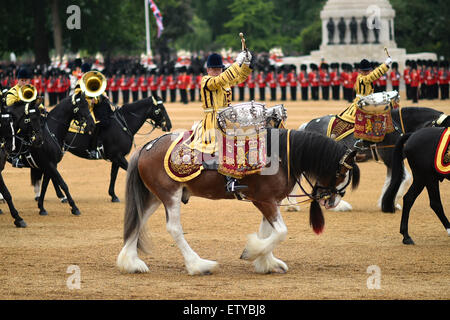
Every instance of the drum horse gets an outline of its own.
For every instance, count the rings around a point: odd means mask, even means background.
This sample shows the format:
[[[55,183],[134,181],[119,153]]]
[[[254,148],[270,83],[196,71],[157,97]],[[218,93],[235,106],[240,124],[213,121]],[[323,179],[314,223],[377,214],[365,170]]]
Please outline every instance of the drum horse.
[[[260,171],[244,176],[240,181],[249,188],[240,191],[243,198],[251,202],[259,209],[263,216],[258,232],[249,236],[248,242],[242,254],[241,259],[252,261],[257,273],[285,272],[289,269],[283,261],[273,256],[272,252],[277,245],[286,238],[287,228],[280,213],[279,206],[281,202],[291,191],[301,175],[313,181],[312,193],[307,193],[311,201],[310,212],[310,223],[315,233],[321,233],[324,227],[324,218],[320,205],[330,208],[337,205],[349,184],[355,189],[359,182],[359,169],[355,162],[356,153],[331,139],[315,133],[273,128],[265,128],[267,113],[263,106],[252,102],[246,105],[231,106],[218,113],[218,123],[222,130],[216,130],[217,137],[237,142],[237,135],[229,136],[224,133],[237,132],[235,128],[252,127],[260,139],[266,134],[267,149],[260,153],[263,157],[267,155],[267,162]],[[215,200],[224,199],[233,199],[235,195],[226,192],[224,176],[213,169],[204,169],[202,160],[197,166],[203,168],[198,170],[195,178],[181,182],[170,177],[166,168],[170,148],[188,133],[176,134],[166,134],[146,144],[132,155],[127,172],[125,213],[124,222],[124,245],[117,259],[117,266],[123,273],[149,272],[147,265],[138,256],[138,249],[148,254],[148,237],[145,223],[162,203],[166,213],[166,228],[175,241],[184,258],[186,268],[189,275],[201,275],[211,273],[218,265],[216,261],[202,259],[189,245],[184,236],[180,218],[181,201],[186,204],[191,195]],[[273,166],[277,169],[266,175],[264,170]],[[223,159],[219,157],[219,168]],[[251,157],[249,151],[246,156]]]
[[[391,108],[390,113],[395,130],[390,133],[386,133],[383,140],[379,142],[371,144],[369,148],[361,151],[369,158],[371,158],[385,165],[387,170],[387,174],[378,203],[378,207],[382,208],[381,204],[383,196],[391,180],[393,150],[396,143],[403,133],[413,132],[424,127],[433,126],[450,126],[450,117],[440,111],[431,108],[421,107],[403,107],[401,108]],[[364,103],[366,108],[383,108],[392,101],[394,105],[398,103],[400,98],[397,91],[375,93],[360,100],[361,103]],[[336,117],[335,115],[329,115],[314,119],[300,126],[299,130],[312,131],[327,135],[333,122]],[[353,126],[341,132],[339,137],[332,137],[349,148],[352,148],[357,140],[353,134]],[[396,198],[396,204],[406,190],[407,186],[411,181],[411,175],[405,168]],[[347,211],[352,209],[351,205],[345,201],[341,201],[339,205],[333,211]],[[295,205],[288,207],[292,210],[298,210]],[[397,208],[402,208],[397,204]]]

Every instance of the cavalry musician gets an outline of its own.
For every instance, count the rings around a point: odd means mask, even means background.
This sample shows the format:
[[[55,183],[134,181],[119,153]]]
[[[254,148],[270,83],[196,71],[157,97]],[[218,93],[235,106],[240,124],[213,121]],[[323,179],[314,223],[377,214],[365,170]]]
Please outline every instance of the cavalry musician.
[[[387,58],[384,63],[380,65],[372,71],[372,66],[370,62],[366,59],[361,60],[359,66],[360,72],[357,77],[355,82],[354,89],[356,93],[356,96],[351,105],[338,115],[339,118],[343,120],[351,123],[355,123],[355,117],[357,108],[357,104],[360,98],[374,93],[374,89],[373,82],[378,79],[387,72],[392,62],[392,58],[388,57]],[[356,146],[362,148],[363,146],[363,141],[359,140]]]
[[[33,102],[39,104],[39,109],[45,112],[45,107],[41,104],[41,99],[37,98],[37,90],[31,83],[31,73],[27,69],[23,68],[18,71],[17,75],[18,81],[16,85],[9,89],[5,96],[6,102],[6,106],[11,108],[20,105]],[[11,154],[12,160],[11,162],[13,167],[17,167],[20,168],[24,167],[24,163],[22,161],[20,156]]]
[[[213,154],[218,151],[215,130],[219,128],[216,116],[223,108],[230,106],[232,99],[232,92],[230,86],[245,82],[247,78],[252,71],[250,67],[252,56],[249,51],[244,50],[238,54],[235,62],[223,72],[224,67],[221,55],[213,53],[207,57],[207,75],[203,76],[201,80],[201,88],[200,92],[204,116],[202,120],[194,126],[192,142],[190,147],[208,154]],[[232,177],[226,176],[226,188],[227,192],[234,192],[247,187],[238,184],[237,179]]]
[[[80,80],[76,84],[72,98],[72,101],[75,96],[83,92],[88,103],[89,109],[96,125],[91,141],[90,147],[87,151],[91,159],[100,159],[104,158],[104,151],[103,144],[100,138],[100,130],[108,127],[110,122],[110,118],[113,113],[106,91],[107,81],[105,76],[100,72],[95,70],[91,72],[89,64],[85,63],[82,67],[83,74]]]

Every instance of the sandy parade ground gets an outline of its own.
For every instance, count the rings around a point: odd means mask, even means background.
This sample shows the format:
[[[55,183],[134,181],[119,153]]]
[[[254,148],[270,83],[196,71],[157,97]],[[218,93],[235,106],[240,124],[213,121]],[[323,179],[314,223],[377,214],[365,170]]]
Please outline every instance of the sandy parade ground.
[[[182,206],[182,223],[187,241],[202,258],[219,261],[219,269],[210,276],[189,276],[186,272],[181,254],[165,227],[165,209],[161,206],[149,221],[153,249],[151,254],[141,256],[151,270],[145,274],[121,274],[114,263],[122,246],[125,172],[120,170],[116,185],[116,192],[122,201],[118,203],[111,203],[108,193],[110,162],[85,160],[67,153],[58,167],[82,213],[73,217],[68,204],[59,203],[52,187],[48,189],[46,200],[47,216],[39,216],[29,175],[29,170],[12,168],[8,163],[3,173],[16,206],[29,226],[23,230],[14,226],[6,204],[1,204],[0,227],[0,299],[181,299],[272,299],[276,300],[321,299],[450,299],[450,238],[430,207],[427,193],[423,191],[412,209],[409,226],[416,246],[404,246],[399,231],[401,211],[391,214],[382,213],[377,204],[387,171],[384,165],[373,162],[360,163],[361,175],[360,188],[354,192],[348,191],[344,199],[352,204],[353,212],[325,212],[325,231],[317,236],[309,226],[309,208],[303,205],[300,212],[283,212],[283,217],[288,229],[288,237],[276,249],[274,254],[289,266],[287,274],[256,275],[251,264],[239,259],[248,235],[257,231],[262,216],[251,203],[228,200],[215,201],[192,197],[189,204]],[[340,112],[348,104],[343,101],[285,101],[288,112],[287,128],[297,129],[300,124],[322,115]],[[199,102],[187,104],[165,103],[173,125],[173,130],[190,128],[193,122],[201,118],[202,113]],[[163,133],[157,129],[149,136],[150,127],[146,124],[135,138],[137,147]],[[424,100],[417,105],[436,108],[450,115],[450,101]],[[448,180],[441,183],[441,199],[449,217],[450,191]],[[378,272],[379,289],[371,289],[367,286],[374,269]],[[77,271],[81,280],[80,288],[70,289],[70,277]],[[412,106],[411,102],[402,101],[402,106]],[[267,107],[279,103],[267,102]]]

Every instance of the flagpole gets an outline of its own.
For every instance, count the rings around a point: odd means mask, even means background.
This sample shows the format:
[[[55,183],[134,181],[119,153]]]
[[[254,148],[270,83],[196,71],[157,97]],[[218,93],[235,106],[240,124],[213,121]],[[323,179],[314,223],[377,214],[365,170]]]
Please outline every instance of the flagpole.
[[[149,55],[151,51],[150,40],[150,32],[149,13],[149,8],[148,10],[149,5],[148,0],[144,0],[145,8],[146,35],[146,51],[147,55]]]

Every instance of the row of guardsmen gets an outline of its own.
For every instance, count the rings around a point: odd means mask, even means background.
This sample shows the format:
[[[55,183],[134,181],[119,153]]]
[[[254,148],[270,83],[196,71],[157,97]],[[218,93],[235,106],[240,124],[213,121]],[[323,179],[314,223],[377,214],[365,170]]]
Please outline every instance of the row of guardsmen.
[[[293,101],[297,100],[297,93],[300,100],[340,100],[341,97],[349,102],[353,101],[355,93],[353,89],[358,73],[358,64],[323,63],[319,66],[311,62],[308,69],[306,64],[300,65],[300,72],[297,73],[295,65],[271,66],[267,71],[261,70],[252,72],[246,81],[232,88],[233,96],[233,101],[255,100],[264,101],[268,100],[273,101],[277,100],[286,101],[288,98]],[[107,91],[112,102],[118,105],[120,97],[122,103],[128,103],[152,95],[156,95],[162,98],[164,102],[179,102],[186,103],[200,100],[200,85],[202,74],[193,72],[191,68],[182,66],[171,72],[167,70],[130,70],[104,71],[108,81]],[[416,102],[420,99],[448,99],[450,78],[449,65],[447,61],[408,61],[402,75],[398,70],[398,64],[394,62],[390,71],[374,82],[374,92],[386,91],[389,82],[393,90],[399,91],[400,82],[404,81],[407,99]],[[83,72],[69,74],[63,70],[53,69],[44,74],[38,70],[34,71],[31,82],[37,89],[39,95],[44,96],[47,92],[48,106],[53,106],[70,94],[74,84],[81,76]],[[11,88],[17,83],[17,79],[11,74],[4,75],[0,74],[0,83],[3,88]],[[378,62],[373,62],[373,67],[377,66]]]

